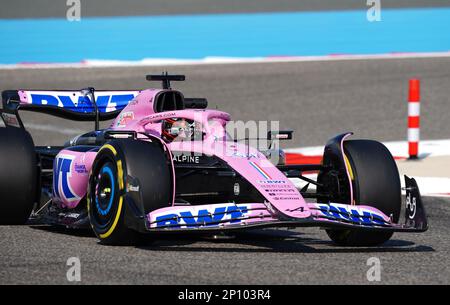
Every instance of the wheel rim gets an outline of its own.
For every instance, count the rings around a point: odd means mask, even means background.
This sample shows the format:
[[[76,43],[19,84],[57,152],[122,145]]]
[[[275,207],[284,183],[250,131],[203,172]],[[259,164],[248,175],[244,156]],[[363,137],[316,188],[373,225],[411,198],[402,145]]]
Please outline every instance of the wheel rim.
[[[108,165],[103,166],[98,176],[98,181],[96,186],[96,190],[95,199],[97,209],[99,213],[104,216],[108,214],[111,208],[113,202],[114,196],[113,197],[115,185],[115,180],[111,169]]]
[[[109,227],[112,220],[112,215],[115,215],[116,208],[114,204],[116,197],[117,186],[116,173],[116,169],[112,162],[106,161],[100,168],[94,176],[93,187],[94,192],[93,192],[92,196],[94,208],[93,219],[96,226],[101,230]]]

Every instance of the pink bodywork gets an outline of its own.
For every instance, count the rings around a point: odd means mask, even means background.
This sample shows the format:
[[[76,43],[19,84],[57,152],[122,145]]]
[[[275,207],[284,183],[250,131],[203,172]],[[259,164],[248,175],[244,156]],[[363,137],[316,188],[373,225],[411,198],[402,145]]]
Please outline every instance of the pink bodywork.
[[[121,112],[112,123],[109,129],[114,130],[132,130],[153,135],[161,140],[161,130],[162,120],[170,118],[184,118],[200,123],[205,134],[203,141],[186,141],[165,143],[170,153],[174,155],[178,152],[216,156],[224,161],[255,187],[264,196],[265,202],[242,204],[228,203],[185,207],[175,206],[173,201],[167,204],[167,207],[152,212],[147,215],[148,227],[152,228],[158,215],[188,211],[193,214],[201,210],[211,210],[222,206],[226,208],[230,206],[245,207],[246,211],[241,224],[273,222],[285,218],[303,219],[313,217],[319,219],[324,215],[319,212],[319,205],[307,203],[291,181],[281,172],[259,151],[251,147],[232,141],[227,141],[225,126],[231,120],[228,113],[215,110],[197,109],[170,111],[155,113],[153,105],[156,95],[165,90],[159,89],[148,89],[140,92]],[[97,153],[95,147],[91,151],[79,152],[68,149],[62,149],[55,159],[55,169],[59,159],[70,163],[70,171],[55,175],[53,197],[53,201],[63,207],[70,208],[75,208],[86,194],[88,185],[89,173]],[[385,221],[389,220],[386,216],[376,209],[360,206],[358,212],[368,212],[380,215]],[[21,100],[24,104],[28,103],[26,92],[21,92]],[[63,185],[62,174],[67,174],[67,185]],[[233,225],[231,221],[223,224],[224,226]],[[142,137],[143,142],[149,139]],[[65,193],[72,194],[69,198]]]
[[[150,89],[141,92],[128,104],[111,124],[110,129],[115,130],[133,130],[139,132],[144,132],[161,137],[161,120],[169,118],[185,118],[201,123],[206,134],[203,141],[176,142],[168,143],[168,148],[173,152],[179,151],[210,155],[215,155],[227,163],[241,175],[253,184],[269,202],[275,203],[275,207],[285,214],[300,217],[308,217],[310,213],[304,200],[294,185],[289,179],[267,160],[265,156],[254,148],[226,140],[225,124],[230,120],[230,115],[224,112],[214,110],[198,109],[171,111],[154,113],[153,103],[155,96],[163,90],[159,89]],[[74,208],[86,194],[88,175],[97,152],[78,152],[64,149],[56,157],[73,158],[72,167],[68,177],[69,185],[76,197],[68,199],[63,196],[57,197],[55,201],[68,208]],[[85,165],[85,171],[74,169],[81,164]],[[55,187],[61,188],[60,182],[55,181]],[[278,192],[276,196],[269,195]],[[302,206],[303,212],[299,211]]]
[[[89,152],[81,152],[66,150],[62,150],[57,156],[55,160],[55,165],[58,159],[72,160],[70,166],[70,170],[68,174],[68,185],[70,192],[73,196],[67,197],[64,193],[62,185],[62,178],[60,173],[59,177],[55,175],[53,185],[54,189],[53,194],[53,202],[67,208],[75,208],[86,194],[89,177],[89,173],[97,153],[96,151]]]

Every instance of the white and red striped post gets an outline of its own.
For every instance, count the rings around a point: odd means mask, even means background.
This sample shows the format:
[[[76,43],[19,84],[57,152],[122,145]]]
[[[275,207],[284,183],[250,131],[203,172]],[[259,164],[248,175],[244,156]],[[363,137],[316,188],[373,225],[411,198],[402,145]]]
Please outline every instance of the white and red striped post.
[[[420,129],[420,79],[410,79],[409,82],[408,112],[408,147],[409,159],[417,159],[419,151]]]

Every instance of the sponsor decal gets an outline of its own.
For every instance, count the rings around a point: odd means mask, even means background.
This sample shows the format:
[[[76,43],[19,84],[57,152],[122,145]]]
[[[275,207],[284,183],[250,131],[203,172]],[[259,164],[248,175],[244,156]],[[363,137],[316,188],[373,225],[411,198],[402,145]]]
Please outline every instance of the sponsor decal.
[[[120,114],[116,124],[116,127],[122,128],[120,127],[126,127],[127,123],[132,120],[134,119],[134,112],[124,112]]]
[[[76,201],[80,199],[74,192],[71,188],[69,178],[72,177],[71,168],[72,162],[75,157],[70,155],[58,155],[55,159],[54,163],[53,192],[55,197],[59,198],[64,199],[69,202]]]
[[[341,220],[359,223],[365,225],[382,225],[386,224],[386,223],[382,215],[380,215],[372,211],[352,206],[337,204],[328,204],[330,205],[323,204],[319,204],[315,206],[317,206],[322,215],[332,219]]]
[[[4,121],[6,125],[15,127],[20,128],[21,128],[21,126],[17,117],[15,114],[6,113],[2,113],[2,116]]]
[[[280,197],[276,197],[273,199],[278,200],[300,200],[300,197],[296,196],[294,197],[290,197],[282,196]]]
[[[237,151],[234,151],[231,156],[231,157],[240,158],[258,158],[258,154],[254,153],[245,153]]]
[[[277,185],[284,184],[288,183],[284,180],[258,180],[257,183],[262,184],[263,184],[265,188],[267,184],[268,185],[272,185],[276,184]]]
[[[144,125],[150,123],[150,122],[159,121],[159,119],[163,119],[172,118],[176,116],[176,113],[174,112],[170,112],[172,113],[160,113],[142,118],[139,123]]]
[[[129,104],[129,105],[133,105],[134,106],[138,104],[139,102],[139,100],[138,99],[134,99],[130,101]]]
[[[235,183],[233,187],[233,191],[235,196],[238,196],[240,193],[240,185],[239,183]]]
[[[199,164],[200,162],[200,156],[195,156],[182,154],[180,155],[174,154],[173,156],[173,160],[174,162],[183,163],[190,163]]]
[[[279,188],[281,189],[275,188],[271,188],[273,189],[264,189],[265,191],[271,193],[269,192],[274,193],[287,193],[289,192],[294,193],[297,191],[291,188]]]
[[[75,172],[79,173],[80,174],[87,174],[88,172],[85,165],[83,164],[75,164],[74,167]]]
[[[274,200],[301,200],[299,196],[297,196],[296,191],[297,190],[289,189],[283,189],[279,190],[274,189],[270,190],[265,190],[268,194]]]
[[[176,114],[175,112],[172,112],[168,113],[160,113],[147,117],[151,120],[162,118],[173,118]]]
[[[127,181],[126,186],[127,193],[128,192],[138,192],[140,191],[140,187],[138,179],[134,178],[130,176],[127,176],[126,181]]]
[[[140,189],[139,186],[134,186],[130,184],[128,184],[127,187],[127,191],[132,192],[139,192]]]
[[[412,194],[408,192],[407,196],[406,197],[406,212],[408,216],[409,219],[414,219],[415,215],[416,215],[417,205],[417,199],[414,197],[410,195]]]
[[[272,214],[276,214],[276,210],[274,208],[270,203],[271,202],[266,201],[265,200],[263,204],[266,206],[266,207],[268,211]]]
[[[58,92],[32,91],[24,91],[27,95],[28,103],[35,105],[41,105],[65,108],[72,111],[84,113],[89,113],[94,111],[94,107],[89,97],[83,95],[79,92],[66,92],[62,91]],[[98,106],[99,112],[104,113],[113,111],[124,108],[137,94],[137,92],[125,92],[121,93],[107,92],[96,92],[96,103]]]
[[[79,213],[59,213],[58,215],[61,217],[67,218],[76,219],[80,218],[81,214]]]
[[[267,191],[283,191],[292,190],[294,189],[293,186],[292,186],[288,184],[263,184],[263,186],[266,190]]]
[[[164,227],[179,228],[183,227],[190,228],[194,228],[200,226],[218,226],[220,222],[239,223],[241,222],[241,218],[245,217],[248,213],[248,208],[245,206],[239,205],[226,205],[224,206],[218,206],[213,209],[209,208],[201,209],[197,211],[195,208],[178,211],[173,211],[166,214],[158,215],[155,217],[156,227]]]

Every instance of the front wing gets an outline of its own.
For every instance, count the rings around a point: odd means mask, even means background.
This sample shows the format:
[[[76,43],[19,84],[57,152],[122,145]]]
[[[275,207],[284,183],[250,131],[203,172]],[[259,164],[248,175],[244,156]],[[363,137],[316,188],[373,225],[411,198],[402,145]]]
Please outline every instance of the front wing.
[[[146,232],[217,231],[239,230],[258,227],[275,227],[279,226],[290,227],[309,227],[342,228],[377,231],[412,232],[425,232],[428,228],[427,218],[416,181],[405,176],[406,188],[405,221],[401,224],[394,223],[391,215],[386,215],[373,207],[361,205],[356,206],[337,203],[310,203],[305,207],[298,211],[298,217],[295,217],[296,211],[290,210],[287,215],[272,207],[269,202],[240,204],[230,203],[191,206],[177,206],[159,209],[148,214],[146,218]]]

